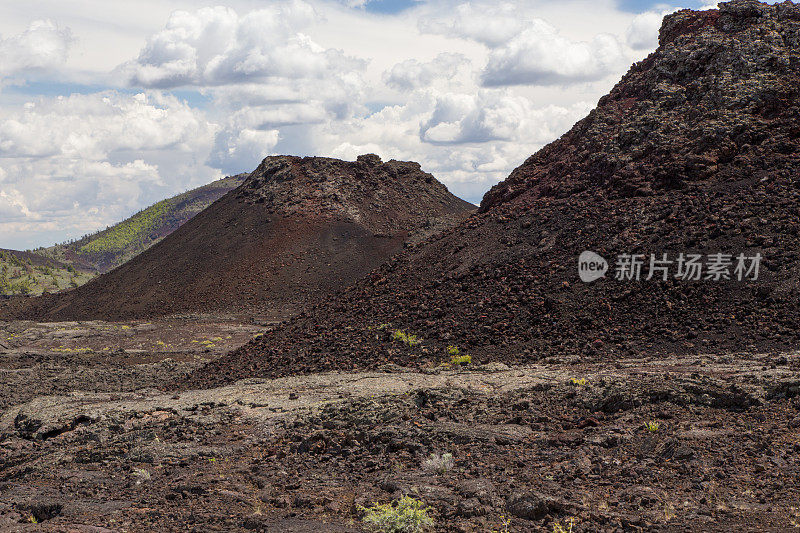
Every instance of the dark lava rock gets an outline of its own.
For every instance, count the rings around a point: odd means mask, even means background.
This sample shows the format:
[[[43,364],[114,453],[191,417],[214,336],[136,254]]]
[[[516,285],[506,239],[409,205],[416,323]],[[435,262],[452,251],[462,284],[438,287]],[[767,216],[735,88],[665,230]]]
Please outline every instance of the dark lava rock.
[[[63,509],[63,504],[57,501],[45,500],[36,500],[21,506],[21,510],[28,513],[38,522],[43,522],[58,517],[61,513]]]
[[[461,517],[467,518],[486,515],[489,512],[486,506],[482,505],[480,501],[476,498],[471,498],[467,500],[461,501],[457,504],[455,514]]]
[[[479,478],[477,479],[469,479],[459,482],[456,489],[461,495],[468,499],[477,498],[482,504],[493,505],[496,494],[496,490],[494,484],[486,478]]]
[[[559,354],[602,360],[638,354],[794,350],[800,340],[800,133],[800,21],[796,4],[770,5],[740,0],[706,11],[681,10],[665,18],[658,49],[633,66],[596,108],[561,138],[538,151],[484,196],[479,212],[455,228],[401,254],[342,293],[194,374],[191,386],[217,384],[250,376],[271,377],[300,372],[375,368],[387,363],[421,366],[449,361],[448,345],[456,345],[475,362],[526,363]],[[678,256],[700,253],[705,277],[711,254],[762,256],[758,279],[738,279],[731,264],[727,279],[676,280]],[[606,278],[584,284],[578,276],[578,256],[591,250],[610,261]],[[618,254],[641,254],[646,258],[639,281],[615,278]],[[651,255],[660,259],[665,252],[672,262],[667,276],[646,280]],[[377,333],[380,326],[416,334],[422,344],[407,345]],[[630,408],[627,397],[608,398],[604,413]]]
[[[515,494],[509,497],[506,503],[506,507],[511,515],[521,518],[531,520],[538,520],[552,513],[557,513],[563,509],[563,504],[554,498],[537,492],[529,492],[522,494]]]

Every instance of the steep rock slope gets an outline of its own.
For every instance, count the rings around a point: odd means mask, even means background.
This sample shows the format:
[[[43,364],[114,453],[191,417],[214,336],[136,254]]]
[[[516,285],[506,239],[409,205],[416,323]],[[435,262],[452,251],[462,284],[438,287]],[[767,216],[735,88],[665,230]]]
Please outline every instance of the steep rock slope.
[[[462,221],[475,207],[457,198],[416,163],[392,161],[384,163],[376,156],[367,154],[354,163],[325,158],[267,157],[240,187],[226,195],[156,245],[120,267],[75,290],[31,301],[20,307],[8,307],[0,316],[53,320],[72,319],[118,319],[183,313],[222,312],[288,316],[296,307],[343,288],[376,267],[402,248],[408,238]]]
[[[658,50],[634,66],[590,114],[559,139],[535,154],[484,197],[480,213],[449,232],[404,254],[346,292],[196,373],[188,384],[204,385],[250,376],[275,376],[294,372],[375,367],[387,363],[433,365],[449,362],[452,345],[476,361],[522,362],[551,357],[610,357],[666,350],[686,352],[797,349],[799,336],[800,224],[800,7],[790,2],[774,5],[738,0],[708,11],[680,11],[664,18]],[[681,254],[699,253],[706,269],[714,253],[732,254],[728,280],[699,279],[676,279],[678,263],[670,264],[667,279],[646,280],[650,253],[661,259],[665,253],[675,262]],[[588,249],[608,259],[606,278],[584,284],[578,276],[578,257]],[[641,254],[646,257],[640,280],[614,279],[617,254]],[[737,255],[762,256],[758,279],[736,279],[735,263]]]

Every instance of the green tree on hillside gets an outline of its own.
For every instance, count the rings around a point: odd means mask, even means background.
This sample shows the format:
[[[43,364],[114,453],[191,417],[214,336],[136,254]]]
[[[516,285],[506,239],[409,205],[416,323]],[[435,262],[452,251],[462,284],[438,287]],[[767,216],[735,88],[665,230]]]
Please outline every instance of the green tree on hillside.
[[[32,290],[30,279],[27,277],[23,277],[18,281],[17,285],[17,289],[19,293],[26,296],[31,294]]]

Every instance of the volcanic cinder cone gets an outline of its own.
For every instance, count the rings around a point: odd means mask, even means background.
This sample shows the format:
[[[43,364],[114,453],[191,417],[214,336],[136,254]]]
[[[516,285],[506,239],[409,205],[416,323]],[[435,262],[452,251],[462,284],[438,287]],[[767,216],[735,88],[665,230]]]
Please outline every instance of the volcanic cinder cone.
[[[603,357],[676,351],[689,352],[796,348],[799,334],[800,202],[800,8],[789,2],[772,6],[752,1],[723,2],[719,10],[678,12],[664,18],[658,50],[634,66],[596,108],[560,139],[535,154],[484,197],[480,213],[446,234],[404,254],[337,298],[199,371],[191,381],[196,386],[249,376],[273,376],[291,372],[374,367],[386,363],[431,365],[449,361],[447,346],[454,345],[477,362],[498,361],[518,363],[544,358]],[[676,280],[677,264],[664,282],[659,274],[647,282],[647,264],[639,281],[613,279],[616,254],[655,254],[660,259],[666,252],[673,261],[681,253],[724,254],[763,255],[758,279],[732,280]],[[593,251],[611,262],[605,278],[586,284],[578,277],[578,258],[583,251]],[[391,336],[394,329],[418,336],[422,343],[411,347]]]
[[[122,319],[192,312],[256,313],[279,317],[288,316],[292,311],[325,295],[340,290],[378,266],[402,248],[404,243],[461,221],[475,208],[455,196],[416,163],[392,161],[383,163],[377,155],[366,155],[351,163],[327,158],[268,157],[243,183],[189,221],[164,240],[127,263],[77,289],[20,303],[1,312],[8,317],[43,320]]]

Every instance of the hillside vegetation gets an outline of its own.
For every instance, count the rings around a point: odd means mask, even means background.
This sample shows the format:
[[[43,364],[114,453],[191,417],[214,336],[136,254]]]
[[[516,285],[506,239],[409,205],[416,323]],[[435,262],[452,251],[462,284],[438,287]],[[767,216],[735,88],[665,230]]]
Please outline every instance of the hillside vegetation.
[[[55,292],[68,288],[78,287],[92,278],[95,274],[88,271],[75,269],[72,265],[68,265],[44,258],[38,257],[32,252],[19,252],[7,250],[0,250],[0,295],[38,295],[44,292]]]
[[[133,248],[140,248],[146,246],[151,233],[159,227],[170,213],[170,209],[173,205],[173,200],[164,200],[138,213],[126,220],[101,233],[78,249],[79,253],[90,254],[122,253]]]
[[[29,295],[39,295],[45,292],[53,292],[82,285],[101,273],[111,270],[129,260],[161,240],[229,191],[237,187],[244,181],[246,174],[224,178],[157,203],[112,226],[74,241],[25,252],[9,250],[0,250],[0,296]]]

